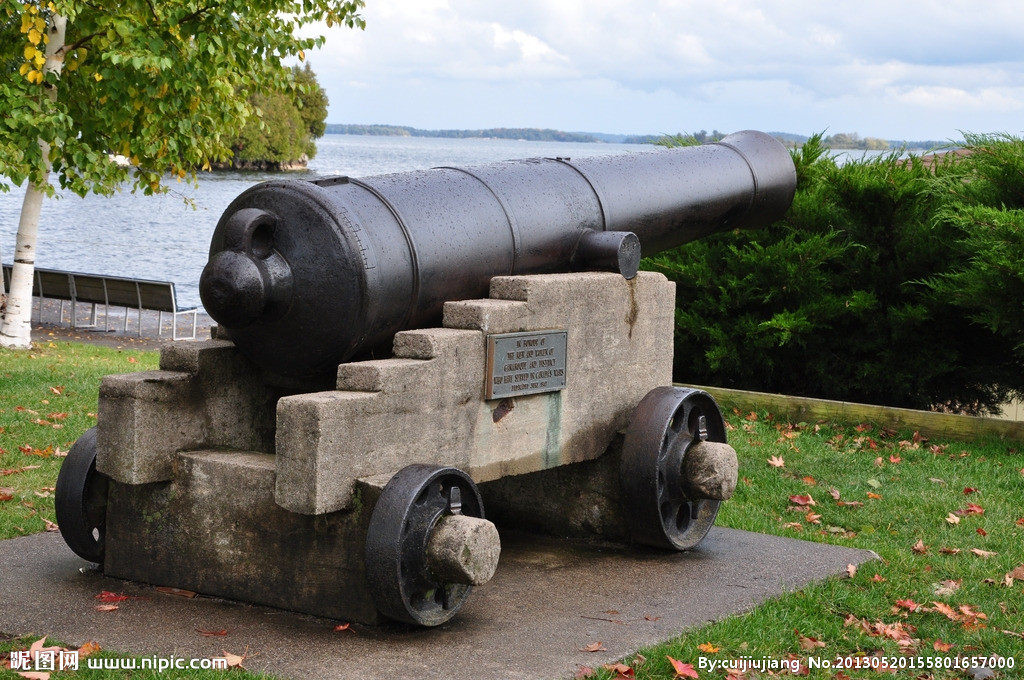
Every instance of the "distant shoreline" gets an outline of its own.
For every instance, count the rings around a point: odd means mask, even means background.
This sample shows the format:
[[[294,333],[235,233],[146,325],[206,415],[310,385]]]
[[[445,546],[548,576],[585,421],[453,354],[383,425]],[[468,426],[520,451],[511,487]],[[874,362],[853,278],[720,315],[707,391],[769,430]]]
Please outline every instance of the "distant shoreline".
[[[350,135],[444,138],[502,139],[580,143],[600,143],[653,144],[670,135],[662,134],[631,135],[588,132],[568,132],[551,129],[531,128],[450,129],[444,130],[430,130],[398,125],[374,124],[350,124],[328,123],[325,127],[325,134],[346,134]],[[901,148],[916,149],[933,149],[949,145],[949,140],[885,140],[889,145],[889,149],[896,150]],[[805,135],[780,132],[768,132],[788,146],[799,146],[809,138]],[[830,147],[837,150],[864,150],[864,145],[841,145],[835,144]]]

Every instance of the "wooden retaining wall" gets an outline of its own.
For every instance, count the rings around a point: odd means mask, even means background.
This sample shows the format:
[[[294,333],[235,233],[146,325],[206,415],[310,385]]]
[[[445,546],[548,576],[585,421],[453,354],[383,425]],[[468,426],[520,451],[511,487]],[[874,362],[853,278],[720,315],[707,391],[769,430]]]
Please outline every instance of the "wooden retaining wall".
[[[702,386],[690,386],[707,391],[717,400],[724,412],[735,408],[742,413],[753,411],[766,411],[794,422],[812,422],[824,420],[853,424],[868,422],[880,427],[917,431],[929,439],[975,440],[983,437],[1024,442],[1024,422],[992,418],[985,418],[827,400]]]

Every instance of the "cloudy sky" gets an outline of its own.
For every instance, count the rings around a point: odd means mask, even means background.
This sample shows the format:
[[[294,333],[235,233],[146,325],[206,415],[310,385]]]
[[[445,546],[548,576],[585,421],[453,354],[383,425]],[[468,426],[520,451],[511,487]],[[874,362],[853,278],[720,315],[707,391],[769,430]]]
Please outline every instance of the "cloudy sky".
[[[1024,133],[1024,2],[1018,0],[493,0],[366,0],[364,32],[335,28],[327,32],[327,46],[309,58],[331,100],[328,122],[397,124],[425,128],[537,127],[612,133],[668,133],[718,129],[724,133],[747,128],[808,134],[823,130],[894,139],[958,139],[961,131]]]

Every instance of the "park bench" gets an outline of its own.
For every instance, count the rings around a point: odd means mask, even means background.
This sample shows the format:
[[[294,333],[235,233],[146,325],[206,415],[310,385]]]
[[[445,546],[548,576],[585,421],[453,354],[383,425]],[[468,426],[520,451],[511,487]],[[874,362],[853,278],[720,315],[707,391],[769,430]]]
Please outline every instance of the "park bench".
[[[192,327],[191,336],[180,336],[196,339],[197,307],[181,308],[177,305],[174,283],[170,282],[45,269],[35,267],[32,295],[41,299],[37,314],[37,322],[42,322],[43,299],[61,300],[60,317],[62,321],[66,302],[71,302],[71,326],[78,328],[77,304],[90,304],[89,324],[81,324],[82,327],[98,327],[97,306],[104,305],[104,330],[109,331],[109,310],[111,306],[124,308],[123,332],[127,333],[130,310],[138,309],[138,334],[142,336],[142,315],[144,310],[158,311],[158,335],[162,335],[164,314],[170,314],[172,319],[172,340],[178,340],[178,317],[191,315]],[[2,265],[5,290],[9,291],[12,272],[12,265]]]

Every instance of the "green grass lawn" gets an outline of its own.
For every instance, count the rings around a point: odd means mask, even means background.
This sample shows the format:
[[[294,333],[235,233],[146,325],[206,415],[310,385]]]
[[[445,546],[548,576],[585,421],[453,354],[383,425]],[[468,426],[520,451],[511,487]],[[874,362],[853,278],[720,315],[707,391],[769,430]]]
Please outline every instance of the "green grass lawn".
[[[729,414],[730,440],[739,454],[741,479],[734,498],[722,505],[717,525],[876,551],[881,560],[863,564],[852,576],[836,577],[766,603],[749,612],[691,631],[668,643],[640,651],[642,660],[624,658],[625,677],[608,668],[597,668],[594,677],[674,678],[678,676],[668,657],[692,666],[700,678],[772,678],[758,671],[729,675],[723,670],[709,671],[711,664],[743,659],[796,661],[811,678],[875,678],[887,675],[863,666],[894,658],[899,678],[971,678],[964,669],[909,668],[925,663],[995,655],[1014,660],[1016,668],[981,677],[1024,678],[1024,460],[1018,443],[993,441],[972,443],[923,441],[912,432],[895,433],[870,424],[845,425],[777,422],[767,413]],[[855,668],[808,669],[808,657],[842,661]]]
[[[778,423],[768,414],[729,414],[730,439],[740,458],[740,484],[733,499],[722,505],[718,525],[876,551],[881,560],[864,564],[853,575],[830,579],[761,605],[749,612],[689,632],[666,644],[641,651],[641,656],[624,659],[618,670],[596,667],[592,677],[676,678],[670,656],[686,674],[689,663],[700,678],[774,678],[758,671],[731,675],[707,666],[743,658],[799,661],[803,673],[809,657],[866,665],[884,657],[906,665],[996,655],[1018,666],[986,677],[1024,678],[1024,459],[1017,443],[995,441],[970,443],[923,441],[912,432],[895,433],[870,424]],[[83,344],[47,343],[26,354],[0,350],[0,539],[43,531],[54,521],[52,491],[62,456],[80,433],[94,424],[100,376],[156,367],[157,353],[112,350]],[[961,669],[903,668],[896,676],[937,680],[972,677]],[[0,678],[19,677],[2,666],[8,651],[26,648],[34,639],[11,637],[21,631],[0,631]],[[873,669],[810,669],[809,677],[835,679],[885,677]],[[94,678],[156,678],[156,673],[81,670],[52,676]],[[220,671],[194,671],[172,677],[206,678],[220,675]],[[232,670],[239,679],[259,677]]]
[[[53,488],[63,457],[77,437],[96,423],[99,384],[103,375],[157,368],[158,353],[121,350],[79,343],[46,342],[35,344],[31,352],[0,349],[0,540],[54,528]]]

